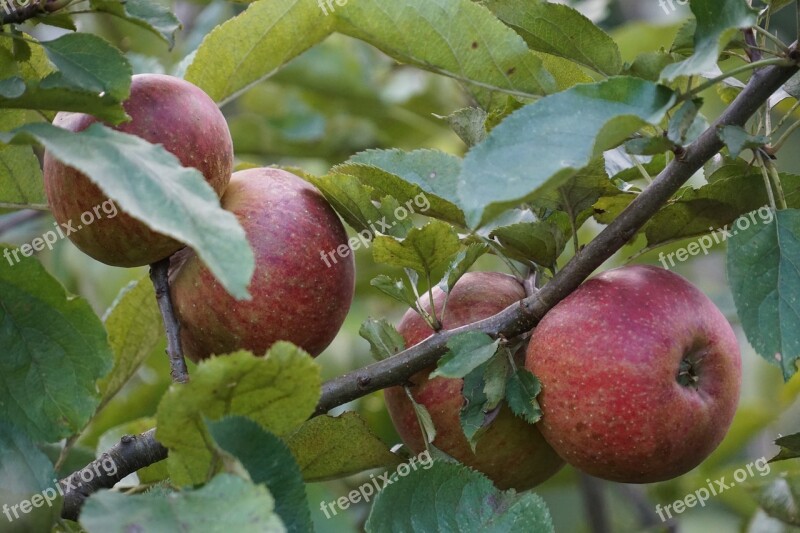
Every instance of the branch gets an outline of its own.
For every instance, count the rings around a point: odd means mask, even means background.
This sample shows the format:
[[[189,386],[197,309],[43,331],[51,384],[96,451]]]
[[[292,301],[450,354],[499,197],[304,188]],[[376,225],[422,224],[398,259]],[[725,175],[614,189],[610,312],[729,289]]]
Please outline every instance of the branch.
[[[187,383],[189,379],[188,371],[184,357],[180,339],[180,325],[174,312],[169,287],[168,275],[170,259],[166,258],[151,265],[150,276],[155,288],[158,305],[163,319],[167,340],[167,353],[170,361],[172,381],[178,383]]]
[[[61,514],[63,518],[77,521],[80,510],[86,498],[99,489],[111,488],[119,481],[129,474],[166,458],[168,450],[155,440],[155,428],[136,436],[127,435],[122,438],[120,442],[99,458],[80,470],[59,482],[64,493],[64,503]]]
[[[452,330],[437,332],[422,342],[392,357],[326,382],[315,414],[319,415],[333,408],[378,390],[403,383],[414,374],[433,365],[446,350],[447,341],[455,335],[470,331],[479,331],[495,336],[501,335],[512,338],[532,329],[549,310],[578,287],[594,271],[634,236],[639,230],[682,185],[724,146],[717,134],[717,128],[726,125],[743,126],[764,102],[798,71],[798,65],[773,66],[755,72],[749,83],[722,116],[660,174],[624,211],[578,254],[548,283],[537,292],[487,319]],[[167,450],[152,438],[154,429],[130,439],[139,439],[141,444],[128,463],[118,465],[120,472],[116,476],[94,480],[93,489],[112,487],[117,480],[143,467],[166,458]],[[791,46],[790,58],[796,62],[800,59],[796,43]],[[77,514],[76,503],[70,500],[71,515],[63,514],[68,518]],[[122,443],[108,453],[120,448]]]
[[[612,531],[607,500],[604,490],[605,482],[582,472],[579,472],[578,478],[580,490],[586,512],[586,517],[592,533],[609,533]]]
[[[0,26],[8,24],[18,24],[44,13],[51,13],[60,10],[74,0],[28,0],[24,3],[19,0],[0,0]]]

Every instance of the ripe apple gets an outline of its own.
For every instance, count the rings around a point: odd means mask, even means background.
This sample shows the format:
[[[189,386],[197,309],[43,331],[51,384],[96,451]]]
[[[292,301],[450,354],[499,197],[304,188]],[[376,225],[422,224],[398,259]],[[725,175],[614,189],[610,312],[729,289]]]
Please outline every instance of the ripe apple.
[[[647,483],[674,478],[694,468],[718,446],[728,430],[737,405],[741,379],[740,354],[735,334],[721,312],[708,297],[679,275],[651,266],[630,266],[608,271],[588,281],[552,309],[535,329],[526,354],[526,367],[540,379],[543,388],[539,401],[544,414],[540,424],[543,435],[564,460],[589,474],[616,482]]]
[[[234,173],[222,201],[222,206],[236,215],[245,231],[256,258],[256,269],[249,287],[252,301],[238,301],[228,294],[190,248],[183,249],[172,257],[170,279],[174,309],[181,325],[181,338],[185,354],[194,361],[244,348],[262,356],[276,340],[289,340],[315,356],[326,348],[337,334],[349,309],[354,291],[354,262],[351,252],[325,264],[320,253],[336,249],[348,242],[345,230],[333,209],[313,186],[291,173],[273,168],[257,168]]]
[[[430,414],[436,433],[433,445],[465,464],[483,473],[502,489],[526,490],[546,480],[563,466],[563,462],[542,437],[537,427],[517,417],[504,403],[497,416],[477,442],[476,451],[471,450],[460,424],[460,411],[464,403],[462,392],[463,380],[439,377],[429,379],[430,369],[413,376],[410,380],[411,393],[417,403],[424,405]],[[451,292],[443,322],[444,329],[451,329],[489,317],[525,297],[525,288],[513,277],[500,273],[474,272],[462,276]],[[404,443],[415,453],[421,453],[425,448],[425,442],[412,404],[402,387],[392,387],[384,391],[387,408],[395,426]],[[408,310],[397,328],[410,348],[434,333],[424,320],[413,310]],[[438,318],[445,299],[445,293],[437,288],[432,291]],[[421,299],[422,307],[430,313],[430,306],[427,296]]]
[[[160,144],[179,159],[182,166],[197,168],[220,197],[226,189],[233,167],[233,148],[230,132],[224,117],[213,100],[200,89],[187,81],[167,75],[144,74],[133,76],[130,96],[123,105],[131,120],[113,128],[119,131],[137,136],[154,144]],[[147,225],[123,212],[119,212],[104,193],[88,177],[45,153],[44,160],[44,179],[45,189],[53,215],[60,224],[72,223],[73,232],[67,236],[81,250],[97,260],[113,266],[132,267],[150,264],[167,257],[182,247],[182,243],[150,229]],[[99,120],[88,114],[63,112],[57,114],[53,124],[73,132],[81,132]],[[88,212],[94,215],[91,224],[81,223],[81,215]]]

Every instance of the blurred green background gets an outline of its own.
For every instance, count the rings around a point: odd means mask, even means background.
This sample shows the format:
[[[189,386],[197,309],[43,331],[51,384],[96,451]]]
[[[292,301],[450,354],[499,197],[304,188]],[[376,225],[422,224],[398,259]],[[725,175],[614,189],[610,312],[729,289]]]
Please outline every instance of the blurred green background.
[[[297,166],[317,175],[359,151],[370,148],[434,148],[461,155],[467,148],[440,118],[472,103],[457,82],[394,63],[376,49],[349,38],[333,36],[224,108],[232,131],[238,164]],[[710,296],[736,327],[742,347],[744,379],[740,407],[732,429],[721,447],[701,466],[679,479],[646,486],[624,486],[603,482],[599,485],[611,516],[614,531],[637,531],[649,524],[652,531],[663,530],[654,510],[706,485],[706,480],[727,476],[754,459],[773,456],[778,450],[771,442],[780,435],[800,430],[800,413],[794,401],[800,387],[798,379],[783,385],[779,370],[755,355],[741,332],[725,277],[724,248],[718,247],[707,256],[697,256],[675,268]],[[181,73],[184,61],[212,27],[243,9],[228,2],[189,2],[180,0],[172,7],[185,25],[172,52],[148,33],[112,18],[88,15],[80,20],[80,29],[99,33],[127,52],[136,72]],[[133,421],[140,421],[124,430],[146,429],[157,405],[170,380],[163,344],[91,426],[63,470],[69,471],[118,438],[121,431],[115,427]],[[688,13],[688,5],[667,14],[656,2],[592,0],[572,3],[615,36],[627,62],[642,52],[667,48]],[[367,249],[357,251],[357,287],[351,312],[334,343],[318,358],[326,379],[370,363],[369,346],[357,333],[361,323],[369,317],[384,317],[396,323],[404,310],[368,284],[380,272]],[[125,284],[147,275],[146,269],[118,269],[95,262],[64,240],[53,251],[39,254],[44,264],[70,291],[87,299],[101,317]],[[686,510],[679,518],[680,531],[788,531],[755,511],[757,507],[744,488],[737,487],[709,501],[706,507]],[[536,490],[549,504],[557,531],[590,531],[575,470],[568,467]],[[346,479],[309,485],[309,501],[318,532],[360,531],[369,509],[360,503],[328,520],[319,509],[320,502],[334,500],[361,484],[369,472]],[[376,393],[345,407],[360,411],[376,433],[390,445],[400,442],[383,407],[382,394]],[[2,235],[4,241],[17,245],[48,230],[53,221],[46,215]],[[787,149],[778,162],[782,171],[800,173],[800,152]],[[725,105],[713,89],[705,93],[705,116],[711,121]],[[793,14],[790,8],[775,23],[786,39],[793,29]],[[605,264],[603,269],[625,264],[638,247],[627,247]],[[483,257],[476,269],[508,271],[506,266],[494,257]],[[639,257],[635,261],[657,264],[658,254],[685,246],[685,241]],[[588,242],[602,227],[591,221],[580,231],[581,242]],[[40,38],[54,38],[60,30],[42,27],[30,30]],[[773,465],[772,471],[794,467],[794,460]],[[569,246],[561,260],[562,265],[573,254]]]

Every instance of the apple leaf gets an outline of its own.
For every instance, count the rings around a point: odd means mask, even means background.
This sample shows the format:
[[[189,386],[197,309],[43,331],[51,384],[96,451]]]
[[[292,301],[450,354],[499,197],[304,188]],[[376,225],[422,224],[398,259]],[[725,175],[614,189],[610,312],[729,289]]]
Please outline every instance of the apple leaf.
[[[462,378],[490,359],[497,351],[500,341],[492,339],[489,335],[481,332],[474,331],[456,335],[447,342],[448,352],[439,360],[436,370],[431,373],[430,377]]]
[[[0,85],[5,88],[0,91],[0,108],[85,112],[116,124],[128,118],[121,105],[129,94],[131,79],[131,67],[120,51],[101,38],[87,33],[70,33],[52,41],[38,44],[24,44],[28,53],[18,56],[13,52],[16,42],[5,38],[0,43]],[[56,70],[53,66],[54,62],[61,70]]]
[[[271,75],[291,60],[336,31],[372,44],[396,60],[457,79],[471,86],[522,96],[534,96],[550,93],[588,79],[577,66],[563,59],[530,51],[520,36],[496,19],[486,8],[469,0],[444,0],[434,3],[424,0],[409,0],[399,3],[376,0],[353,0],[326,13],[316,3],[303,0],[273,0],[268,2],[254,2],[244,12],[214,29],[203,41],[186,73],[186,79],[203,88],[216,101],[224,104],[261,80]]]
[[[581,13],[570,6],[543,1],[515,0],[488,0],[483,3],[501,20],[520,34],[531,49],[562,57],[590,68],[599,73],[609,76],[618,74],[623,67],[620,52],[613,39]]]
[[[343,174],[331,174],[320,177],[304,174],[305,179],[317,187],[340,216],[353,228],[359,232],[367,231],[374,233],[373,228],[379,221],[383,221],[383,216],[373,203],[372,198],[373,188],[363,184],[357,178]]]
[[[159,232],[177,239],[192,247],[229,293],[239,299],[249,298],[247,289],[255,267],[255,260],[244,231],[233,214],[221,208],[217,195],[198,170],[181,166],[177,158],[160,145],[153,145],[138,137],[113,130],[99,123],[93,124],[80,133],[73,133],[46,123],[26,124],[10,133],[0,132],[0,142],[29,142],[34,139],[44,145],[50,155],[85,174],[127,213]]]
[[[703,102],[702,98],[694,98],[683,103],[675,112],[669,123],[667,134],[667,138],[675,144],[683,146],[688,141],[692,140],[689,136],[691,129],[699,115],[699,112]]]
[[[768,462],[773,462],[796,458],[800,457],[800,433],[795,433],[795,434],[783,436],[775,440],[775,444],[781,448],[779,453]]]
[[[696,19],[693,53],[690,57],[683,61],[666,66],[662,72],[662,78],[671,81],[681,76],[701,75],[714,68],[717,64],[718,56],[739,29],[750,27],[756,24],[758,11],[747,4],[746,0],[691,0],[690,5]]]
[[[108,373],[112,365],[112,356],[102,324],[86,301],[67,294],[62,286],[35,259],[23,257],[19,250],[5,248],[18,254],[21,261],[11,263],[11,254],[0,262],[0,337],[3,355],[0,359],[0,421],[12,422],[35,440],[52,442],[76,433],[88,422],[99,402],[95,381]]]
[[[305,533],[313,530],[303,478],[299,467],[286,443],[251,420],[240,417],[227,417],[217,422],[208,423],[210,433],[219,447],[236,458],[247,470],[253,483],[265,485],[271,494],[278,495],[275,505],[275,511],[285,525],[289,533]]]
[[[572,234],[568,215],[563,212],[555,212],[548,219],[531,222],[522,222],[497,228],[492,231],[490,236],[498,241],[508,256],[514,259],[527,262],[532,261],[537,264],[551,269],[555,267],[556,261],[563,251]]]
[[[410,287],[406,284],[404,280],[397,280],[382,274],[371,280],[370,284],[383,293],[413,309],[418,309],[417,298]]]
[[[376,262],[413,270],[428,278],[434,270],[446,264],[459,250],[461,246],[459,238],[452,226],[444,222],[433,220],[421,228],[415,228],[410,231],[405,239],[399,240],[395,238],[381,235],[376,237],[373,242],[373,257]]]
[[[726,145],[732,158],[736,158],[744,150],[749,149],[755,151],[767,145],[770,141],[769,137],[761,135],[751,135],[740,126],[730,125],[720,127],[717,131],[718,136]]]
[[[541,385],[539,381],[531,372],[526,369],[519,369],[511,375],[506,385],[506,401],[514,414],[532,424],[537,422],[541,418],[542,413],[536,397],[541,392]]]
[[[307,353],[287,342],[282,341],[273,345],[265,357],[256,357],[244,351],[208,359],[199,364],[188,384],[173,384],[160,402],[157,413],[157,440],[170,449],[168,464],[172,482],[179,485],[204,483],[213,471],[213,450],[208,444],[209,438],[203,419],[216,420],[228,415],[241,415],[252,419],[268,430],[280,436],[289,433],[305,421],[313,412],[319,399],[321,383],[319,369]]]
[[[59,518],[62,500],[55,483],[56,476],[52,464],[45,454],[37,447],[21,429],[3,421],[0,425],[0,508],[9,509],[10,517],[0,516],[3,524],[3,531],[7,533],[26,533],[34,531],[50,531],[55,520]],[[48,499],[47,505],[40,501],[41,506],[31,509],[29,513],[18,513],[18,519],[14,517],[21,502],[28,500],[37,494]],[[13,518],[8,524],[7,518]]]
[[[461,169],[461,160],[454,156],[435,150],[418,150],[410,152],[395,150],[370,150],[357,154],[346,162],[333,168],[332,172],[348,174],[359,178],[363,184],[375,188],[383,194],[395,197],[408,211],[422,214],[460,225],[464,225],[464,215],[456,205],[457,179]]]
[[[748,487],[751,495],[768,515],[786,524],[800,527],[800,477],[790,472],[776,479]]]
[[[175,34],[182,26],[179,20],[169,9],[158,3],[150,0],[126,0],[122,3],[118,0],[91,0],[90,5],[93,10],[100,12],[106,12],[143,28],[156,35],[169,45],[171,50],[174,45]]]
[[[488,384],[485,380],[487,369],[489,363],[484,363],[464,376],[462,391],[464,402],[459,415],[461,428],[474,453],[479,438],[491,422],[492,418],[487,410],[488,397],[486,391]]]
[[[465,213],[468,225],[474,228],[486,223],[507,209],[533,199],[545,187],[556,188],[587,166],[604,151],[614,147],[648,123],[658,123],[675,102],[675,95],[669,88],[636,78],[616,77],[602,82],[580,85],[560,93],[545,97],[515,112],[494,128],[485,140],[471,149],[465,158],[458,189],[459,205]]]
[[[447,117],[440,117],[446,120],[452,129],[467,146],[471,147],[485,139],[487,134],[486,123],[488,116],[486,111],[479,107],[468,107],[456,111]]]
[[[287,530],[274,509],[274,500],[266,487],[230,474],[219,474],[203,487],[196,490],[188,490],[166,494],[152,493],[129,495],[109,490],[103,490],[92,495],[83,506],[80,517],[80,524],[89,533],[124,533],[134,531],[233,531],[244,533],[281,533]]]
[[[363,419],[356,412],[347,412],[337,417],[324,415],[313,418],[302,425],[298,430],[287,437],[286,442],[300,467],[304,480],[310,482],[342,477],[375,468],[396,466],[400,461],[399,457],[391,452],[381,440],[373,434]]]
[[[784,380],[791,378],[797,371],[797,366],[800,355],[800,330],[796,327],[800,319],[800,216],[800,210],[794,209],[776,211],[774,218],[769,222],[739,226],[739,230],[729,237],[727,263],[728,277],[739,317],[748,339],[756,352],[768,361],[781,367]]]
[[[32,205],[42,206],[47,204],[44,193],[42,173],[38,159],[30,146],[0,146],[0,202],[6,206],[15,205],[22,207]]]
[[[514,490],[504,491],[497,490],[488,478],[461,465],[437,462],[428,470],[415,470],[385,488],[376,498],[365,527],[368,533],[387,531],[480,531],[490,533],[554,532],[550,514],[543,500],[536,494],[529,492],[518,494]]]
[[[458,252],[451,261],[449,266],[438,286],[444,292],[448,295],[458,281],[480,257],[489,251],[488,245],[480,243],[473,243]]]
[[[104,321],[114,358],[114,365],[110,374],[97,383],[102,396],[101,403],[105,403],[119,391],[123,386],[136,372],[140,366],[156,347],[163,337],[162,319],[157,304],[153,285],[148,276],[136,282],[132,282],[122,290],[106,314]]]
[[[511,364],[508,357],[508,350],[504,347],[493,357],[487,363],[483,377],[485,382],[483,392],[486,398],[486,402],[484,408],[487,412],[496,409],[505,397],[506,393],[506,383],[508,379],[511,368]]]
[[[404,339],[392,324],[385,319],[376,320],[369,317],[362,325],[359,331],[359,335],[370,343],[371,353],[376,360],[382,360],[392,356],[405,349],[405,343]]]

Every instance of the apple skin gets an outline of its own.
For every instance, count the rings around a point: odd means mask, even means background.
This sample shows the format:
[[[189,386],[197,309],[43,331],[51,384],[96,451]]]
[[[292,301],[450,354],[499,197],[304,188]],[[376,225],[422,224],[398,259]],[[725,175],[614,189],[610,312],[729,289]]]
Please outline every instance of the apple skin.
[[[277,340],[291,341],[315,356],[322,352],[336,336],[348,312],[354,293],[354,262],[352,252],[343,258],[338,256],[327,267],[320,255],[348,242],[345,230],[337,215],[316,188],[291,173],[273,168],[257,168],[234,173],[222,201],[223,208],[233,212],[244,229],[255,256],[256,266],[249,288],[252,300],[238,301],[228,294],[191,249],[184,249],[172,257],[170,276],[173,305],[181,327],[181,337],[185,355],[195,361],[244,349],[262,356]]]
[[[439,377],[429,378],[432,368],[412,376],[409,387],[416,402],[426,406],[437,432],[433,445],[468,466],[485,474],[501,489],[527,490],[549,478],[565,464],[545,441],[537,428],[518,417],[504,404],[487,430],[478,440],[475,453],[471,449],[460,425],[460,411],[464,402],[462,393],[463,380]],[[502,273],[474,272],[463,275],[451,292],[443,323],[444,329],[452,329],[493,315],[525,297],[525,288],[513,277]],[[384,391],[387,408],[402,441],[417,455],[426,449],[413,406],[402,387],[392,387]],[[434,332],[414,310],[408,310],[397,327],[409,347],[419,343]],[[446,295],[436,287],[433,291],[437,318]],[[430,306],[427,296],[422,296],[423,308],[430,312]]]
[[[721,312],[707,296],[679,275],[651,266],[630,266],[608,271],[589,280],[551,310],[535,329],[526,354],[526,367],[540,379],[543,389],[538,399],[544,414],[540,424],[544,437],[568,463],[593,476],[624,483],[650,483],[674,478],[699,465],[719,444],[727,432],[737,407],[741,378],[741,362],[737,338]],[[691,371],[698,378],[694,385],[682,385],[678,380],[679,368],[684,360],[691,364]]]
[[[224,192],[233,169],[233,147],[230,132],[224,117],[213,100],[200,89],[189,82],[171,76],[152,74],[133,75],[130,96],[122,105],[132,120],[113,127],[113,129],[140,137],[154,144],[160,144],[179,159],[183,166],[197,168],[220,197]],[[120,211],[111,219],[104,212],[90,224],[81,224],[80,219],[82,213],[91,211],[108,200],[108,196],[85,175],[59,161],[46,152],[44,158],[44,179],[45,189],[53,215],[60,224],[72,220],[74,228],[83,227],[67,236],[77,247],[94,259],[113,266],[132,267],[150,264],[165,258],[183,247],[182,243],[152,230],[144,223]],[[88,114],[60,112],[56,116],[52,124],[73,132],[81,132],[99,120]]]

